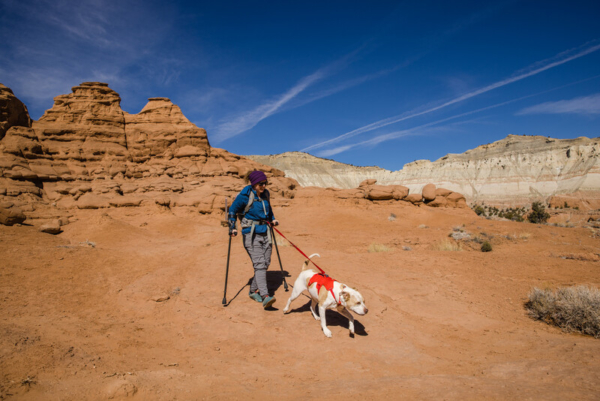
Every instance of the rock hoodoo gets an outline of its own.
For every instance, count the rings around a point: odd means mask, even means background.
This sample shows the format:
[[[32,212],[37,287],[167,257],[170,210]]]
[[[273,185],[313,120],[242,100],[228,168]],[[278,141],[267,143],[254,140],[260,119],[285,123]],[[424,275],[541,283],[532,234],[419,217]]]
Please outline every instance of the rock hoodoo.
[[[231,197],[245,185],[241,178],[252,169],[263,169],[272,181],[271,191],[276,199],[292,198],[297,184],[293,179],[285,178],[282,172],[220,149],[211,148],[205,130],[197,127],[186,118],[178,107],[166,98],[152,98],[139,114],[130,114],[121,110],[119,95],[104,83],[86,82],[73,88],[71,94],[56,96],[53,107],[37,121],[31,122],[25,107],[7,87],[0,87],[0,124],[2,135],[0,142],[0,194],[2,221],[8,224],[16,224],[23,221],[23,213],[29,218],[53,221],[57,218],[69,214],[68,210],[113,207],[132,207],[144,204],[164,207],[179,206],[195,207],[205,214],[223,207],[225,197]]]
[[[148,206],[161,208],[190,207],[204,214],[223,208],[225,198],[232,198],[245,184],[242,178],[253,169],[265,170],[270,182],[269,188],[274,202],[287,202],[302,191],[306,197],[316,191],[315,197],[336,199],[340,202],[407,201],[420,205],[423,199],[421,194],[409,194],[409,188],[400,185],[376,186],[376,180],[368,180],[355,189],[346,190],[300,189],[296,180],[286,177],[282,171],[241,156],[210,146],[206,131],[190,122],[169,99],[161,97],[150,98],[148,104],[137,114],[129,114],[120,108],[120,96],[105,83],[86,82],[72,88],[72,93],[55,97],[53,106],[37,121],[31,121],[26,108],[7,87],[0,87],[0,224],[20,224],[26,219],[38,219],[45,232],[60,233],[60,225],[68,224],[69,210]],[[465,207],[458,203],[442,202],[431,206]]]

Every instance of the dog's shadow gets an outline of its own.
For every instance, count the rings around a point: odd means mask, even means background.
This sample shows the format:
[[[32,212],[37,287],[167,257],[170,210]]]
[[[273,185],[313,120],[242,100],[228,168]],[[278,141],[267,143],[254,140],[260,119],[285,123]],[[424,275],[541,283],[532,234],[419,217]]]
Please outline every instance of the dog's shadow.
[[[326,320],[327,326],[337,326],[349,329],[349,323],[348,319],[336,311],[330,310],[326,310]],[[293,309],[288,313],[297,313],[308,312],[310,315],[310,319],[314,321],[310,308],[311,301],[309,300],[307,303],[301,307]],[[354,324],[355,330],[355,334],[361,336],[368,336],[364,326],[355,317]],[[317,312],[318,315],[318,309]]]

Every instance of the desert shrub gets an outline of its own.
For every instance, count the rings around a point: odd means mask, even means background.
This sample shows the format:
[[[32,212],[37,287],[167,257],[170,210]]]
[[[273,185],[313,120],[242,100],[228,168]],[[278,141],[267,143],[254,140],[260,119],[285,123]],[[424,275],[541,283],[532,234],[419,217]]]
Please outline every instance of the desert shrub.
[[[473,208],[474,212],[478,215],[485,215],[485,210],[482,206],[478,205],[475,205]]]
[[[369,245],[368,251],[369,253],[386,252],[387,252],[391,249],[386,246],[382,244],[377,243],[373,243]]]
[[[565,331],[570,332],[574,331],[600,338],[600,291],[595,288],[584,286],[578,286],[574,287],[565,287],[559,288],[554,292],[549,289],[542,290],[535,287],[529,294],[529,299],[525,305],[529,315],[531,318],[561,327]]]
[[[481,251],[484,252],[488,252],[492,251],[492,246],[489,241],[484,241],[481,246]]]
[[[550,216],[545,210],[545,206],[540,202],[534,202],[532,205],[532,210],[530,214],[529,214],[527,218],[531,223],[538,224],[547,222]]]
[[[462,244],[447,240],[443,240],[441,241],[436,243],[432,245],[432,249],[434,250],[443,251],[462,251]]]

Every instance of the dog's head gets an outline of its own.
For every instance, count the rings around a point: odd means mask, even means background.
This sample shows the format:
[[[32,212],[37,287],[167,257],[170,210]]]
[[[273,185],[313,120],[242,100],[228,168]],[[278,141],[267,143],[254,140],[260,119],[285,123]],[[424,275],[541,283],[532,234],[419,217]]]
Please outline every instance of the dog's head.
[[[368,311],[368,310],[365,304],[364,297],[356,290],[349,287],[343,285],[340,294],[340,298],[344,300],[344,304],[347,308],[360,315],[365,315]]]

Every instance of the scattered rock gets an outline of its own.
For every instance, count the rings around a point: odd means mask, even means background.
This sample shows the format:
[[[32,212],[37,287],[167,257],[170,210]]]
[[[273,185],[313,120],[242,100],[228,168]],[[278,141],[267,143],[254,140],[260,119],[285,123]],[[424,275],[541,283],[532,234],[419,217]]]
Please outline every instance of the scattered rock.
[[[10,202],[0,202],[0,224],[10,226],[23,223],[26,219],[26,217],[22,210]]]
[[[158,295],[160,296],[155,296],[151,298],[151,300],[158,303],[163,302],[164,302],[170,299],[170,295]]]
[[[62,231],[60,221],[57,219],[55,219],[50,222],[42,225],[39,230],[42,232],[52,234],[58,234]]]
[[[423,199],[427,202],[429,202],[435,200],[436,196],[436,187],[435,185],[430,183],[424,186],[422,192]]]

